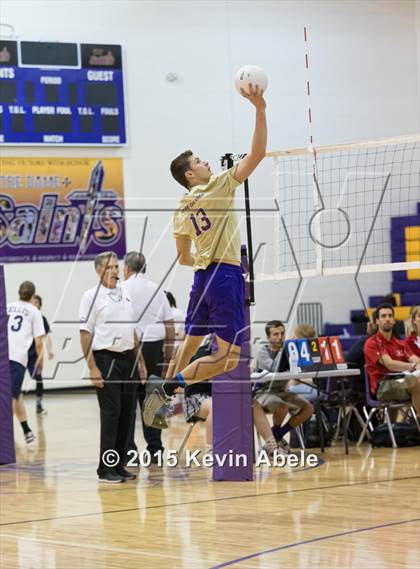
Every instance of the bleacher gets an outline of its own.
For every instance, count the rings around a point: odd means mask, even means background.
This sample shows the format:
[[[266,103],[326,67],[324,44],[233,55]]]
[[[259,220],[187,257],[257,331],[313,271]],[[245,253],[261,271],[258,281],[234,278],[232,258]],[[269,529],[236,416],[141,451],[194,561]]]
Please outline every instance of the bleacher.
[[[420,202],[417,202],[417,211],[414,215],[395,217],[391,218],[390,242],[391,246],[391,259],[393,263],[420,261]],[[407,271],[398,271],[392,272],[392,285],[391,290],[396,303],[395,310],[395,317],[397,321],[405,321],[409,316],[410,308],[414,305],[420,304],[420,269],[411,269]],[[333,323],[325,323],[324,336],[339,336],[344,351],[349,350],[354,343],[363,335],[365,335],[366,325],[360,321],[365,314],[363,309],[352,309],[349,314],[350,322],[341,324]],[[384,295],[373,295],[368,297],[368,309],[369,315],[384,300]]]

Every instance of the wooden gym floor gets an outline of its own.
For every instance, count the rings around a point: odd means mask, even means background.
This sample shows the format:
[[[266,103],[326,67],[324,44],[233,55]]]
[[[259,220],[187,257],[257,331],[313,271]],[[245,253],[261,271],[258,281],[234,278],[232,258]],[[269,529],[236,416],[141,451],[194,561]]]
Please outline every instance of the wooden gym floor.
[[[371,449],[369,445],[351,448],[347,458],[340,444],[327,450],[315,468],[299,469],[262,467],[257,469],[254,482],[212,482],[210,468],[142,468],[136,481],[116,486],[98,485],[95,472],[98,450],[98,410],[94,393],[47,394],[45,400],[48,416],[36,418],[34,398],[26,399],[30,426],[38,433],[38,443],[32,451],[25,448],[20,427],[16,425],[17,464],[0,467],[1,493],[1,567],[27,569],[183,568],[204,569],[217,567],[260,568],[414,568],[420,566],[420,454],[417,449]],[[185,425],[178,416],[163,437],[166,449],[177,449],[186,430]],[[200,425],[194,430],[188,447],[203,447],[203,429]]]

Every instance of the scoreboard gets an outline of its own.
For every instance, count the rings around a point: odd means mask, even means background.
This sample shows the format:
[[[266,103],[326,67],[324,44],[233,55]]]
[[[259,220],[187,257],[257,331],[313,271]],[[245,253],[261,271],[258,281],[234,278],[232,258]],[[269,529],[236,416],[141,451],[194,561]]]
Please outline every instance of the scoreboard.
[[[122,145],[126,143],[122,57],[121,45],[65,43],[0,40],[0,143],[7,145]]]
[[[303,338],[286,340],[285,345],[285,349],[289,362],[292,356],[294,357],[297,365],[298,372],[303,371],[319,371],[347,369],[347,366],[339,337],[335,336],[329,337],[322,337],[310,339]]]

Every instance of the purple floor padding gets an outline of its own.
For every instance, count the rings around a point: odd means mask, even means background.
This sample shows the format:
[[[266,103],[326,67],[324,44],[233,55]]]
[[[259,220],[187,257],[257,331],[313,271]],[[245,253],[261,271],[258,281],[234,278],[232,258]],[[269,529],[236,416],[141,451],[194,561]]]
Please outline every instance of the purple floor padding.
[[[246,306],[246,327],[245,340],[242,346],[240,362],[235,370],[227,374],[213,378],[212,390],[213,410],[213,450],[215,461],[213,467],[213,481],[248,481],[253,479],[253,436],[252,403],[250,376],[250,331],[249,306]],[[244,271],[247,267],[247,260],[245,256],[242,260]],[[217,464],[216,459],[227,461],[222,465]]]
[[[13,430],[13,425],[12,402],[10,376],[8,351],[7,328],[6,301],[4,274],[4,268],[0,264],[0,363],[0,464],[15,463],[15,454]]]

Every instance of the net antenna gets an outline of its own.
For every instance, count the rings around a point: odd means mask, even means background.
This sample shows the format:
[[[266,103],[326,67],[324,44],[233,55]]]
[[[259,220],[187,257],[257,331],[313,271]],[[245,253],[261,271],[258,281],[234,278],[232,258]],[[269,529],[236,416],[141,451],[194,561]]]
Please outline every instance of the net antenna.
[[[246,303],[251,306],[255,304],[255,280],[254,265],[253,244],[252,237],[251,214],[248,178],[244,182],[245,211],[246,213],[247,249],[249,268],[249,296]],[[226,170],[232,167],[236,163],[243,159],[247,154],[237,154],[227,153],[221,157],[221,163],[222,169]]]
[[[318,275],[322,275],[322,264],[321,245],[320,241],[321,237],[321,230],[318,217],[317,212],[324,208],[321,192],[319,186],[317,174],[317,159],[316,150],[314,144],[312,116],[311,87],[310,79],[308,30],[306,25],[303,30],[304,35],[305,51],[306,92],[307,96],[308,110],[307,114],[308,124],[309,142],[308,149],[312,156],[312,170],[314,201],[314,207],[315,211],[309,226],[311,237],[315,245],[316,255],[316,271]]]

